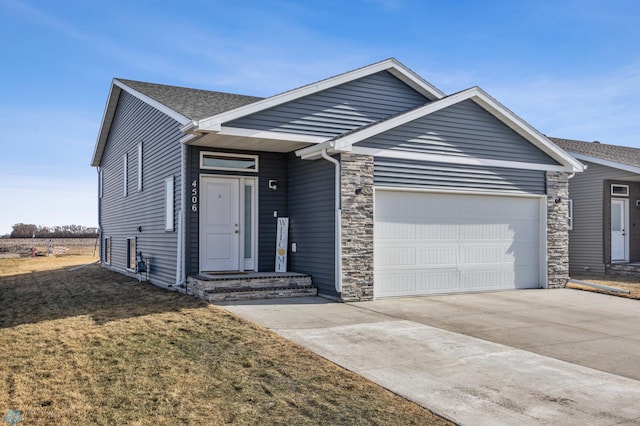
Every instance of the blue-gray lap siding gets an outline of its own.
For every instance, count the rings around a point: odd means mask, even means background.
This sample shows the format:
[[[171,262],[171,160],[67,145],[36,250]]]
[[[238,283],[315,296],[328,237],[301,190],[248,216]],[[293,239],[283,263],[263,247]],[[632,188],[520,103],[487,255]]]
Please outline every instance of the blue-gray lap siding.
[[[111,237],[111,269],[126,271],[127,237],[136,237],[138,250],[145,256],[152,257],[150,279],[155,284],[167,286],[175,283],[177,240],[177,232],[165,232],[165,196],[164,179],[174,176],[174,227],[176,231],[180,196],[180,146],[179,139],[183,136],[179,129],[181,125],[171,118],[122,90],[100,165],[103,178],[103,194],[99,204],[102,236],[102,246],[104,251],[104,238]],[[137,191],[138,145],[141,141],[143,145],[142,166],[142,191]],[[128,195],[124,196],[123,158],[126,152],[128,159]]]
[[[253,173],[207,170],[200,170],[200,152],[235,152],[230,150],[194,147],[189,147],[188,157],[189,161],[189,185],[195,181],[198,186],[200,175],[239,176],[258,177],[258,271],[275,271],[275,249],[277,220],[274,216],[274,210],[281,217],[287,217],[287,154],[264,152],[253,152],[241,151],[242,154],[259,155],[259,162],[258,173]],[[193,203],[189,202],[186,225],[187,245],[186,268],[187,274],[199,274],[199,216],[201,212],[199,207],[195,212],[191,207]],[[275,191],[268,188],[268,182],[271,178],[278,181],[278,187]]]
[[[466,100],[390,130],[360,142],[356,146],[403,152],[411,152],[458,157],[479,158],[554,165],[558,163],[481,107],[471,100]]]
[[[227,123],[224,126],[329,137],[333,137],[401,112],[429,102],[429,100],[386,71],[378,73],[325,90]]]
[[[289,241],[297,244],[297,253],[289,253],[290,270],[311,275],[314,284],[320,293],[331,296],[338,296],[335,287],[335,213],[334,206],[335,198],[334,185],[335,173],[334,164],[324,160],[308,161],[297,158],[294,154],[290,154],[288,158],[289,192],[288,197],[288,210],[290,218]]]

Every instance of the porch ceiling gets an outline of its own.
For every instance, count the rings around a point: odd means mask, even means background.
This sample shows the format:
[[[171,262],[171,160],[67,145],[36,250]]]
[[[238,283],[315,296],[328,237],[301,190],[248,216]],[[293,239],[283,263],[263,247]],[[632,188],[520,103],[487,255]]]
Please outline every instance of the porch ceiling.
[[[304,142],[279,139],[252,137],[229,135],[223,135],[215,133],[207,133],[186,143],[189,145],[212,148],[225,149],[231,149],[249,151],[255,151],[278,152],[284,153],[293,151],[315,144],[308,142]]]

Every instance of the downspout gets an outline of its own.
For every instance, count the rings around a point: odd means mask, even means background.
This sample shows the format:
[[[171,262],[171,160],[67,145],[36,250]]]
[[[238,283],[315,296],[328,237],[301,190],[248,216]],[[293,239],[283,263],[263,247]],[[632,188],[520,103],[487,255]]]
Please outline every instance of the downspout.
[[[180,165],[181,169],[180,180],[181,202],[180,209],[178,213],[178,228],[177,249],[176,280],[176,287],[181,289],[185,282],[185,221],[184,215],[186,210],[186,190],[187,186],[186,181],[186,171],[187,149],[187,145],[181,142],[181,148]]]
[[[335,168],[335,249],[335,285],[336,291],[340,294],[342,289],[341,280],[341,273],[342,269],[341,264],[341,179],[340,162],[327,154],[326,149],[322,149],[321,154],[322,158],[334,164]]]

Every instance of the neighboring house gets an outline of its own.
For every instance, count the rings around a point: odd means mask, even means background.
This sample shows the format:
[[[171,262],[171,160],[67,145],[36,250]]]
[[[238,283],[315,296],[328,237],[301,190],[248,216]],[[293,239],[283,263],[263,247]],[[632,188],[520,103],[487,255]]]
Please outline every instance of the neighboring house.
[[[553,138],[550,139],[570,153],[588,167],[585,172],[570,178],[569,189],[573,213],[571,218],[569,235],[570,247],[570,274],[603,274],[640,273],[640,266],[632,263],[640,263],[640,149],[590,142]]]
[[[113,80],[92,162],[99,170],[101,257],[103,266],[133,275],[137,270],[136,252],[151,258],[149,276],[151,283],[205,296],[229,284],[226,280],[279,277],[287,274],[268,274],[275,270],[277,218],[288,217],[288,270],[310,276],[320,295],[341,300],[367,300],[376,297],[520,288],[561,287],[568,278],[567,215],[568,176],[583,169],[581,164],[477,86],[448,96],[395,60],[389,59],[264,99],[118,79]]]

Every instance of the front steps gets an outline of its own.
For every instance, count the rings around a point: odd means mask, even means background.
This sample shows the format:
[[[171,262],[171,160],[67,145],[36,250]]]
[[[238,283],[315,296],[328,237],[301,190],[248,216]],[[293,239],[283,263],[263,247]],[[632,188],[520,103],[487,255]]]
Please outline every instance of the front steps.
[[[205,273],[187,277],[186,293],[211,302],[220,302],[291,297],[317,296],[317,289],[313,286],[311,276],[290,272],[281,273],[271,272],[250,272],[248,273],[210,274]]]

